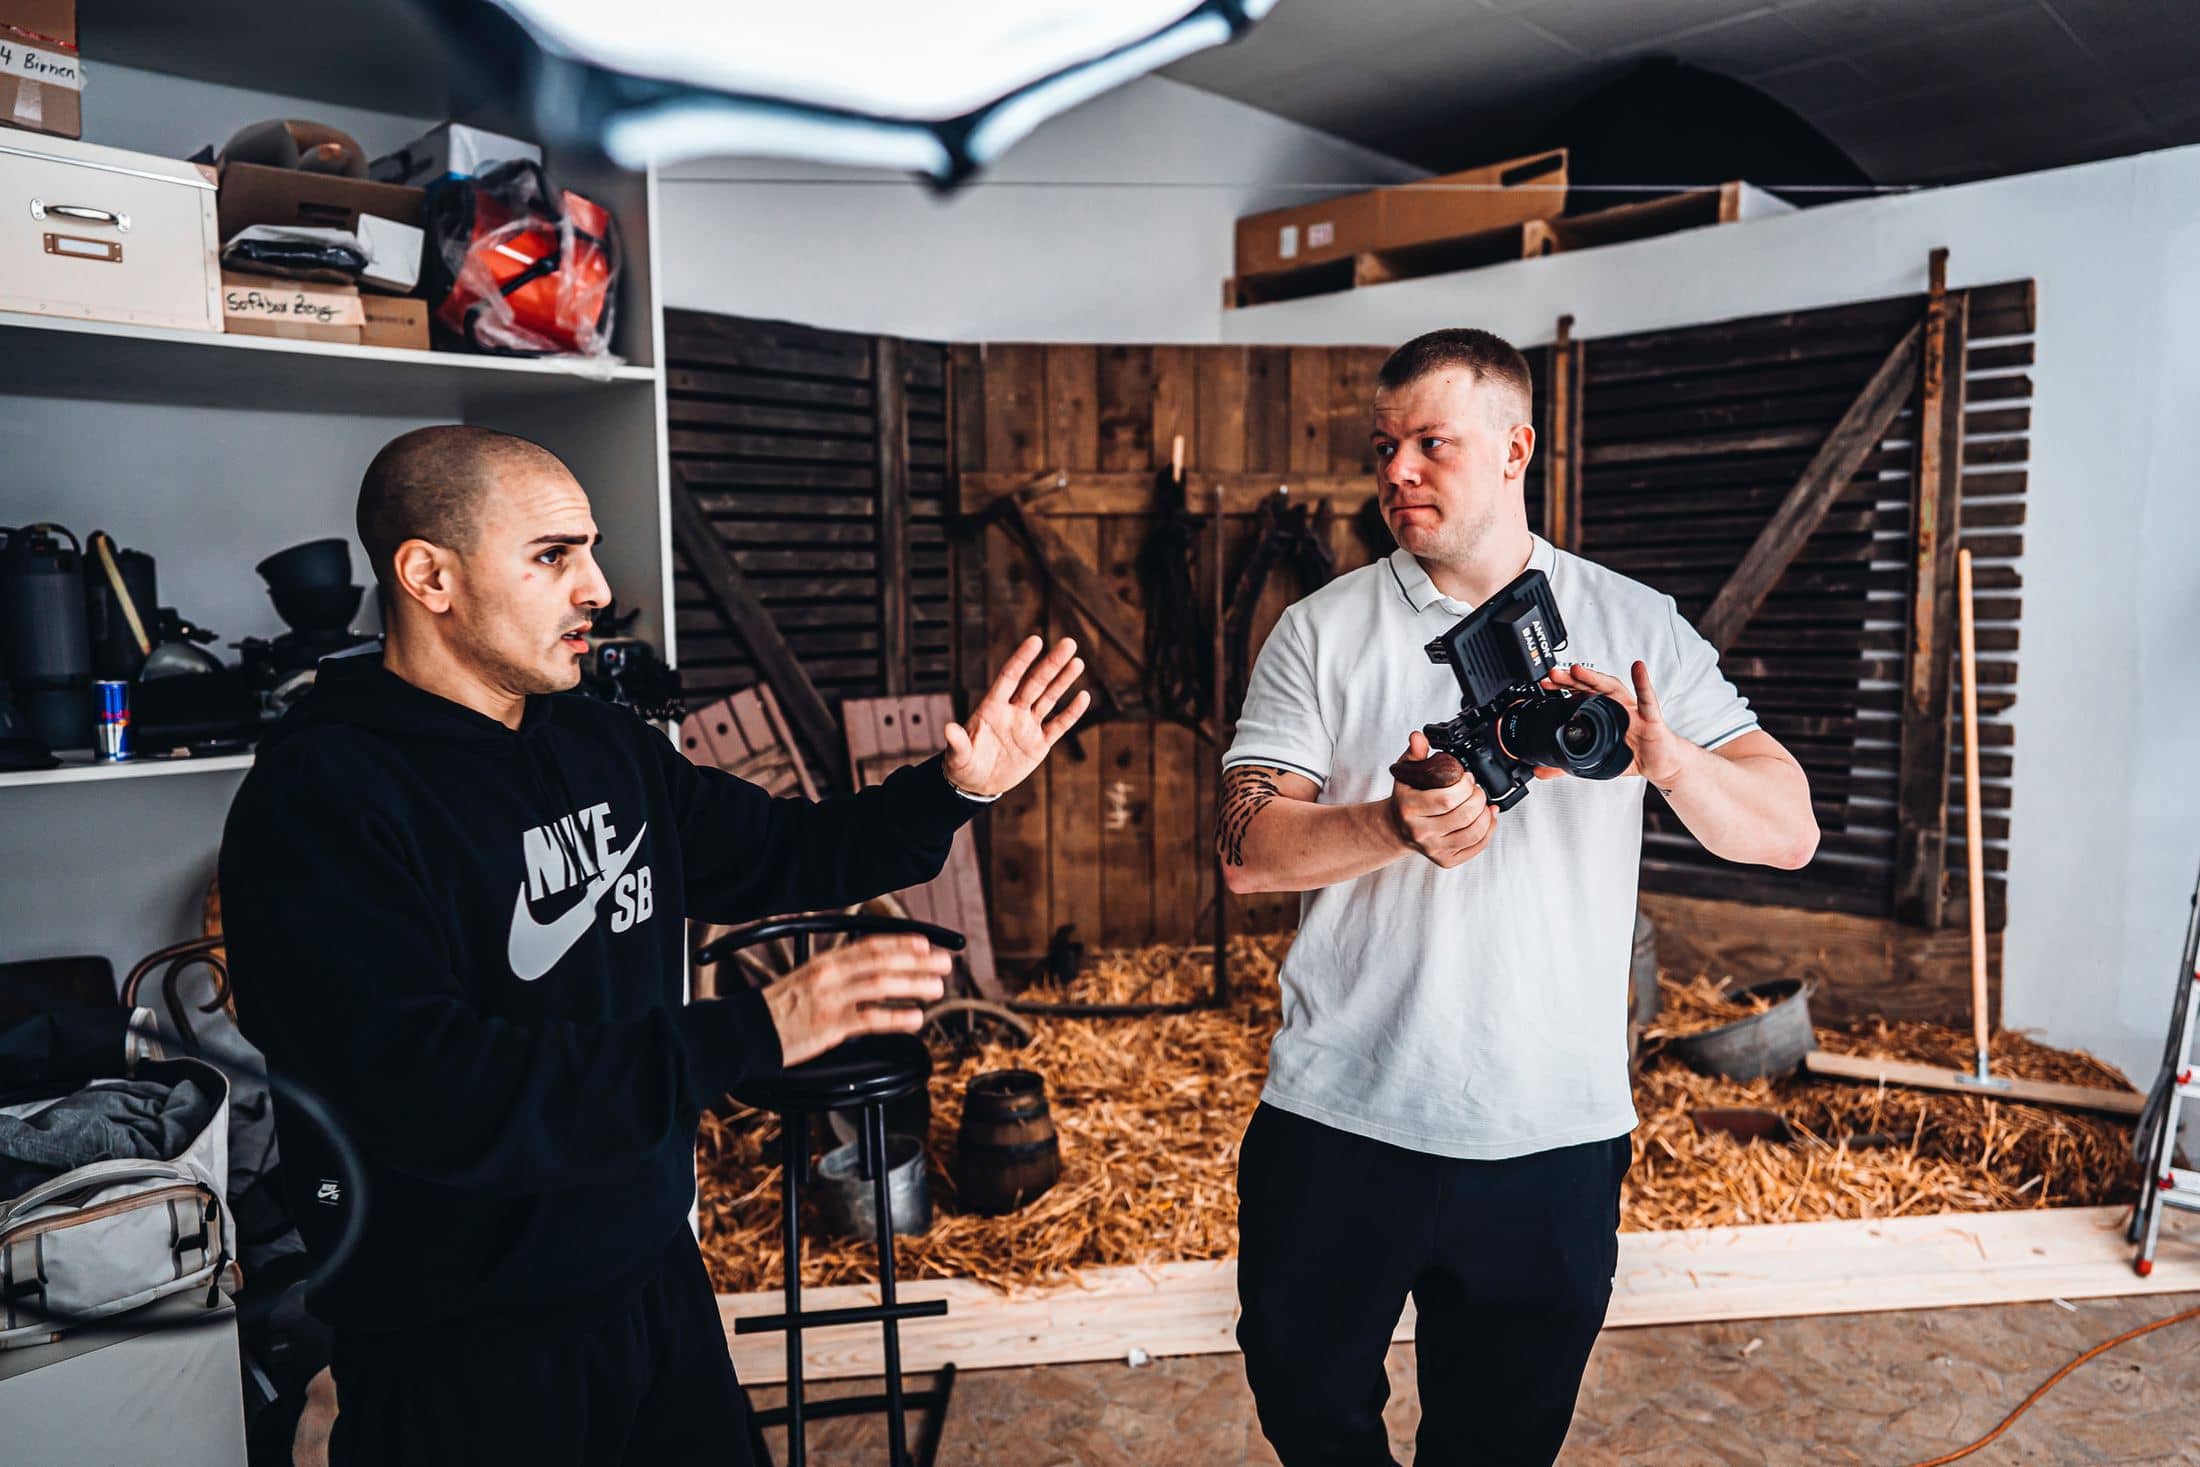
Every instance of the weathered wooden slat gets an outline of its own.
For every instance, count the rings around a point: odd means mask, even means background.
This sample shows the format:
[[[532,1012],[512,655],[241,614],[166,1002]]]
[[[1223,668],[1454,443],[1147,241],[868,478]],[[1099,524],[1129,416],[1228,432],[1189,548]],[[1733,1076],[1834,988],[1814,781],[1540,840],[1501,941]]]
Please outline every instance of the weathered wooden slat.
[[[1199,460],[1197,349],[1186,346],[1156,346],[1154,352],[1152,449],[1155,466],[1172,462],[1174,442],[1183,439],[1188,482],[1202,482],[1216,467]],[[1151,477],[1146,476],[1150,494]]]
[[[677,401],[722,400],[863,412],[871,403],[870,389],[864,384],[790,377],[772,372],[727,370],[699,367],[669,368],[665,374],[668,396]]]
[[[668,398],[667,421],[682,428],[750,430],[834,439],[865,440],[872,434],[872,416],[867,403],[862,410],[844,411],[778,404],[712,400],[674,394]]]
[[[1285,466],[1292,474],[1327,473],[1330,454],[1329,388],[1330,378],[1328,350],[1320,347],[1294,347],[1290,352],[1288,367],[1289,424],[1290,444]]]
[[[1863,458],[1880,440],[1887,423],[1914,385],[1918,369],[1919,329],[1913,328],[1887,357],[1823,445],[1699,625],[1699,630],[1714,647],[1724,648],[1747,623]]]
[[[1247,352],[1245,398],[1245,469],[1279,475],[1291,468],[1293,447],[1290,387],[1290,352],[1288,348],[1256,345]]]
[[[1151,472],[1155,461],[1154,422],[1155,360],[1152,346],[1109,345],[1099,348],[1098,381],[1098,468],[1106,471]],[[1161,444],[1160,452],[1167,454],[1167,443]]]
[[[1373,493],[1373,453],[1370,432],[1372,405],[1379,369],[1387,353],[1382,348],[1338,347],[1330,348],[1329,445],[1329,469],[1332,474],[1363,477]]]
[[[1048,783],[1049,896],[1054,926],[1073,925],[1077,938],[1089,944],[1099,942],[1103,929],[1101,839],[1104,768],[1099,739],[1091,732],[1065,740],[1043,766]],[[1066,591],[1073,578],[1081,583],[1069,599],[1086,612],[1088,599],[1097,607],[1103,597],[1114,604],[1108,611],[1127,613],[1097,569],[1099,526],[1095,519],[1070,517],[1031,527],[1053,572],[1057,588]],[[1071,606],[1056,604],[1048,641],[1066,634],[1076,635],[1082,645],[1097,640],[1073,618]],[[1125,613],[1118,619],[1136,634],[1135,625]],[[1088,668],[1098,665],[1088,652]]]
[[[1971,288],[1965,293],[1968,297],[1967,314],[1972,339],[1982,340],[2007,336],[2034,335],[2037,328],[2036,284],[2032,279]]]
[[[900,340],[881,336],[874,344],[875,432],[874,446],[879,484],[876,521],[879,627],[884,692],[891,697],[910,690],[909,649],[909,527],[908,478],[910,459],[906,388],[907,363]]]
[[[1051,925],[1047,868],[1047,781],[1044,775],[1027,780],[995,802],[988,816],[991,908],[996,937],[1003,951],[1028,954],[1043,950]],[[1045,359],[1040,348],[988,345],[983,354],[984,469],[1028,476],[1045,465]],[[985,531],[983,560],[988,590],[986,682],[1008,649],[1032,632],[1042,631],[1039,596],[1024,551],[997,525]]]
[[[837,771],[841,757],[840,741],[829,709],[767,611],[746,585],[742,571],[719,543],[709,521],[700,515],[675,465],[671,497],[674,535],[688,564],[704,582],[725,622],[734,628],[775,693],[782,708],[800,735],[813,766]]]
[[[1203,477],[1245,471],[1247,352],[1245,347],[1202,348],[1196,356],[1197,409],[1197,438],[1193,461]]]
[[[876,488],[875,465],[870,463],[855,464],[797,464],[780,461],[747,462],[704,456],[684,459],[682,466],[691,487],[714,485],[793,491],[826,490],[869,492]]]

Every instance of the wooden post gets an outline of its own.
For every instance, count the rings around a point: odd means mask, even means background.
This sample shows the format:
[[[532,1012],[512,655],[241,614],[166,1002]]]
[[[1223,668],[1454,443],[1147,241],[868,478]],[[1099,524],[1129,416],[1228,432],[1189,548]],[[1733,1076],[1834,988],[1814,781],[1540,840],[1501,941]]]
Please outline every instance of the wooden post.
[[[1945,291],[1947,250],[1932,251],[1917,417],[1917,446],[1912,498],[1912,580],[1897,789],[1897,821],[1893,911],[1898,920],[1936,931],[1947,919],[1944,879],[1950,763],[1949,718],[1955,605],[1950,595],[1960,528],[1968,296]]]
[[[1225,633],[1226,493],[1219,480],[1214,487],[1209,553],[1212,594],[1212,712],[1218,793],[1220,764],[1230,745],[1231,729],[1228,714],[1227,659]],[[1228,1001],[1229,983],[1227,964],[1230,894],[1224,879],[1220,850],[1210,850],[1207,857],[1215,863],[1214,904],[1212,927],[1213,957],[1213,998],[1218,1006]]]
[[[1698,625],[1704,638],[1722,652],[1732,646],[1745,626],[1878,445],[1916,383],[1922,327],[1913,326],[1878,367],[1773,514]]]
[[[907,398],[899,339],[882,336],[873,342],[873,398],[877,475],[877,569],[880,603],[882,685],[886,696],[898,696],[908,691],[910,677],[910,607],[908,565],[909,460]]]
[[[1544,537],[1559,548],[1577,552],[1580,547],[1581,344],[1571,339],[1572,315],[1559,317],[1551,353],[1549,420],[1551,441],[1544,447],[1547,456]]]
[[[1973,618],[1971,554],[1963,548],[1957,558],[1960,654],[1963,670],[1963,716],[1966,811],[1967,901],[1969,921],[1973,1016],[1978,1076],[1982,1081],[1988,1076],[1989,1016],[1980,766],[1977,744],[1978,730],[1977,679]]]

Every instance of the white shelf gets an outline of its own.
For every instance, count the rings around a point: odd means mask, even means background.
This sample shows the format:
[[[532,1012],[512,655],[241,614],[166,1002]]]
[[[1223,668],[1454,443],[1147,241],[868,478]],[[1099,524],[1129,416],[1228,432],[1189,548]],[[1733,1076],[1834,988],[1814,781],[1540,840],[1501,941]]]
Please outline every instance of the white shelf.
[[[0,312],[0,393],[179,405],[341,411],[349,398],[378,413],[442,412],[455,395],[544,396],[655,384],[657,369],[645,366],[588,367],[555,359],[508,358],[300,341]]]
[[[0,788],[38,786],[133,779],[172,775],[244,771],[254,762],[252,753],[205,757],[141,758],[119,763],[94,762],[86,755],[63,755],[61,766],[49,770],[0,773]]]

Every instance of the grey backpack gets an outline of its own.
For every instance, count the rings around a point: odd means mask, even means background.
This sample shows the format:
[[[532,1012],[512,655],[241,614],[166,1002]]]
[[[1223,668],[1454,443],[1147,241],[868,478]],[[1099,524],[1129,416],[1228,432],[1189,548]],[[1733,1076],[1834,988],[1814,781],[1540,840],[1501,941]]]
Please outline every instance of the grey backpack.
[[[171,1158],[97,1160],[53,1176],[0,1203],[0,1349],[47,1343],[79,1324],[128,1311],[173,1295],[199,1292],[210,1309],[221,1292],[235,1293],[240,1281],[234,1260],[235,1226],[225,1201],[230,1086],[222,1071],[202,1061],[183,1057],[135,1063],[129,1073],[136,1079],[191,1080],[219,1099],[210,1118]]]

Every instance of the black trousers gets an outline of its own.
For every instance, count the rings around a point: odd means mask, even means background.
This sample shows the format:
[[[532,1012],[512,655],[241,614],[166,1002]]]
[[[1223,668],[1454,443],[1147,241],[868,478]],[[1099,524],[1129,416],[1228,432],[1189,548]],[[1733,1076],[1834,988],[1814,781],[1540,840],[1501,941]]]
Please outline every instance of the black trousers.
[[[1582,1374],[1608,1306],[1616,1264],[1619,1188],[1633,1153],[1628,1135],[1497,1162],[1450,1159],[1371,1141],[1262,1104],[1243,1139],[1240,1169],[1239,1339],[1263,1431],[1286,1467],[1391,1467],[1381,1412],[1389,1393],[1383,1359],[1407,1296],[1417,1305],[1416,1352],[1421,1412],[1416,1461],[1426,1467],[1542,1467],[1555,1461],[1569,1427]]]
[[[330,1444],[330,1467],[525,1462],[531,1467],[709,1463],[714,1467],[747,1467],[765,1458],[733,1370],[715,1298],[694,1241],[683,1225],[652,1275],[609,1316],[563,1325],[554,1318],[522,1327],[445,1328],[397,1337],[336,1334],[333,1364],[339,1409]]]

